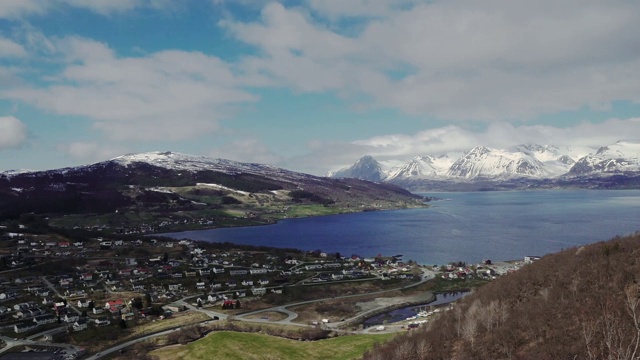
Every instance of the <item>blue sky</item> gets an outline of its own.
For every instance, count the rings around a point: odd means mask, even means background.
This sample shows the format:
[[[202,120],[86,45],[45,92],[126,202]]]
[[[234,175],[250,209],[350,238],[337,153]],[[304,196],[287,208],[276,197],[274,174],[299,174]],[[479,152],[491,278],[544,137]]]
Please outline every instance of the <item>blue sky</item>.
[[[498,0],[309,0],[287,1],[211,0],[1,0],[0,5],[0,169],[47,169],[91,163],[133,152],[164,150],[270,164],[313,174],[324,174],[369,154],[381,160],[408,160],[416,155],[468,150],[477,145],[503,148],[525,142],[575,146],[603,147],[621,139],[640,140],[640,3],[635,1],[552,0],[528,1]]]

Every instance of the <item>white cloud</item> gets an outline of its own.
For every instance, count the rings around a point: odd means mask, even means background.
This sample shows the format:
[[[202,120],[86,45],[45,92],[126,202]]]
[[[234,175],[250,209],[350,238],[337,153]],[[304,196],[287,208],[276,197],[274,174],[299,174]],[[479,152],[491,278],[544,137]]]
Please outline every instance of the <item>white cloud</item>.
[[[33,86],[9,89],[0,93],[3,97],[28,103],[59,115],[71,115],[88,117],[94,121],[94,127],[101,130],[112,140],[180,140],[209,133],[217,128],[217,121],[228,114],[231,105],[255,100],[254,96],[238,87],[241,81],[228,64],[215,57],[193,52],[167,50],[140,57],[130,57],[120,58],[105,44],[82,38],[72,37],[60,40],[55,44],[64,59],[64,67],[61,73],[53,75],[50,86],[42,87]]]
[[[133,10],[139,8],[166,9],[176,6],[175,2],[171,0],[89,0],[91,1],[83,0],[59,0],[68,5],[80,8],[83,8],[96,13],[104,15],[109,15],[113,13],[124,12]]]
[[[333,19],[338,19],[348,17],[384,17],[388,16],[395,10],[410,6],[425,1],[415,0],[351,0],[347,1],[341,0],[309,0],[308,4],[311,9],[321,15]]]
[[[571,127],[560,127],[545,125],[524,125],[516,126],[506,122],[492,122],[482,131],[472,130],[456,125],[452,125],[421,131],[415,134],[395,134],[380,136],[349,142],[314,142],[309,145],[310,152],[304,156],[292,157],[281,162],[290,168],[316,174],[324,174],[328,171],[351,165],[362,156],[370,155],[380,161],[391,160],[407,161],[418,155],[435,155],[465,152],[477,146],[484,146],[501,149],[507,149],[515,145],[530,143],[545,145],[568,146],[578,149],[587,148],[595,149],[612,144],[620,140],[640,141],[640,118],[620,119],[613,118],[600,123],[583,122]]]
[[[209,155],[213,157],[235,160],[236,161],[277,165],[282,161],[282,157],[271,151],[265,144],[254,138],[246,138],[244,139],[240,139],[210,151]]]
[[[26,53],[25,49],[20,45],[9,39],[0,36],[0,58],[19,57],[25,57]]]
[[[247,72],[268,76],[274,85],[286,85],[303,92],[331,92],[360,99],[363,95],[369,98],[369,107],[390,107],[412,114],[426,114],[444,119],[461,120],[473,119],[496,120],[532,118],[540,114],[576,109],[586,106],[598,107],[616,100],[640,101],[640,82],[636,81],[640,63],[640,3],[618,0],[604,3],[596,0],[558,2],[553,0],[532,2],[505,0],[476,1],[471,0],[415,2],[408,1],[395,8],[391,2],[369,2],[360,0],[349,3],[342,8],[334,1],[309,1],[308,9],[271,3],[265,6],[258,21],[228,20],[220,23],[239,40],[257,47],[261,55],[247,58],[242,65]],[[379,16],[364,20],[360,30],[351,36],[341,33],[340,19],[351,16]],[[338,20],[327,24],[309,15],[310,10]]]
[[[17,147],[21,145],[26,141],[27,137],[27,126],[18,119],[12,116],[5,116],[0,118],[0,149],[7,148],[12,148]]]
[[[18,18],[27,15],[37,14],[41,14],[45,12],[50,5],[47,1],[31,0],[4,0],[0,2],[0,19],[7,18],[11,19],[14,18]]]
[[[16,19],[36,15],[42,15],[55,9],[59,9],[63,6],[68,6],[83,9],[103,15],[110,15],[114,13],[120,13],[140,9],[155,9],[159,10],[172,9],[179,7],[179,3],[172,0],[2,0],[0,3],[0,19]]]
[[[77,141],[74,142],[57,145],[56,149],[72,159],[76,162],[89,163],[102,161],[116,157],[126,153],[128,153],[127,149],[119,145],[115,145],[111,143],[107,145],[96,142],[89,142]]]

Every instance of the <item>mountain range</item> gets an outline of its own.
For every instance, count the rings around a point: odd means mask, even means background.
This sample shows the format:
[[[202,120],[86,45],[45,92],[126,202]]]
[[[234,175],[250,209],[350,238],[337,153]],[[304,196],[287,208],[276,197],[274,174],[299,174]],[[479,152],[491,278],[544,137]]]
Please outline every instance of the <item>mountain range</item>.
[[[295,172],[268,165],[249,163],[169,152],[148,152],[137,154],[130,154],[90,165],[43,171],[11,171],[0,173],[0,218],[14,218],[26,213],[43,214],[69,226],[85,226],[88,221],[125,227],[135,223],[163,222],[168,223],[193,223],[198,219],[216,227],[271,223],[282,218],[418,206],[423,206],[423,198],[392,184],[377,183],[356,179],[334,179]],[[105,214],[102,218],[95,214]]]
[[[551,145],[525,144],[517,145],[507,149],[496,149],[483,146],[478,146],[464,153],[450,153],[434,155],[420,155],[399,166],[378,161],[370,156],[364,156],[353,165],[328,174],[328,176],[336,178],[356,178],[376,182],[394,183],[413,191],[444,190],[484,190],[568,187],[591,188],[618,188],[637,187],[640,183],[640,143],[631,141],[619,141],[614,144],[594,149],[586,147],[563,147]]]

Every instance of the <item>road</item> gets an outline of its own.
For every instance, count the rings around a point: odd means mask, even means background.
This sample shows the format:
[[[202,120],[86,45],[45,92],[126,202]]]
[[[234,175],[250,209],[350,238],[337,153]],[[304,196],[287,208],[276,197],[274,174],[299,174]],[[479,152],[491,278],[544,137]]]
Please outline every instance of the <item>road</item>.
[[[287,308],[318,302],[336,299],[340,299],[353,298],[372,295],[377,295],[418,286],[423,283],[434,278],[436,273],[430,270],[422,269],[421,281],[402,287],[361,294],[346,295],[305,301],[254,311],[235,316],[237,320],[248,322],[261,323],[282,324],[306,327],[310,325],[293,322],[299,315]],[[168,335],[173,332],[181,330],[183,326],[174,328],[148,335],[116,345],[91,356],[85,359],[97,360],[136,344],[156,337]],[[6,342],[7,346],[0,350],[0,354],[11,347],[21,345],[35,345],[57,347],[65,348],[69,351],[79,351],[78,347],[68,344],[63,344],[43,342],[37,342],[29,339],[21,340],[15,340],[11,338],[0,336],[0,339]],[[196,307],[186,302],[187,297],[177,301],[176,304],[184,306],[193,311],[201,312],[207,315],[212,319],[227,319],[228,315],[211,310]],[[257,318],[252,319],[247,317],[251,315],[259,314],[265,312],[278,312],[286,314],[287,318],[277,321],[272,321],[267,319]],[[341,325],[347,322],[363,315],[363,312],[354,317],[326,325],[328,327],[335,330]],[[49,332],[60,329],[58,328],[34,335],[32,338],[42,336]],[[44,279],[47,284],[56,292],[54,286]],[[213,320],[206,320],[200,324],[208,324]],[[366,331],[357,331],[360,333],[369,333]],[[367,311],[375,311],[380,309],[374,309]]]
[[[41,276],[42,281],[46,284],[48,288],[56,294],[59,298],[63,299],[67,298],[66,297],[59,293],[56,288],[46,277],[47,276]],[[67,305],[79,315],[83,314],[82,313],[81,311],[74,306],[71,302],[67,302]]]
[[[236,319],[244,321],[257,322],[265,322],[281,324],[296,325],[306,326],[303,324],[295,323],[291,322],[297,318],[298,314],[287,309],[288,307],[292,307],[330,300],[351,298],[374,295],[378,295],[391,292],[410,288],[418,286],[425,282],[435,278],[436,272],[426,269],[422,269],[421,280],[415,283],[402,287],[360,294],[345,295],[341,296],[310,300],[264,309],[253,311],[236,316]],[[265,312],[280,312],[286,314],[288,318],[278,321],[271,321],[264,319],[249,319],[247,316],[259,314]],[[342,322],[331,323],[331,327],[335,328],[354,319],[363,315],[364,314],[358,314],[357,316],[341,321]],[[378,308],[371,311],[379,310]]]
[[[0,355],[13,347],[18,346],[40,346],[52,348],[62,348],[66,350],[68,354],[80,352],[82,350],[74,345],[62,343],[55,343],[43,341],[37,341],[33,340],[33,339],[49,334],[53,334],[58,332],[62,332],[66,331],[66,326],[62,326],[57,328],[48,330],[32,335],[25,339],[19,339],[11,338],[6,336],[0,335],[0,340],[4,341],[7,344],[4,348],[0,349]]]

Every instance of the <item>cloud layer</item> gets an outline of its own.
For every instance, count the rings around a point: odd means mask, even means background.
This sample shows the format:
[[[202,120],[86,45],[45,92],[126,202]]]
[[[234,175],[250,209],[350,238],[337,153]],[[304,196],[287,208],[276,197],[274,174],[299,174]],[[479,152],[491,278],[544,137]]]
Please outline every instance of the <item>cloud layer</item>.
[[[273,82],[308,92],[332,91],[347,96],[368,96],[367,106],[395,108],[410,114],[424,114],[452,120],[482,119],[497,120],[534,117],[538,114],[577,109],[583,106],[600,106],[615,100],[640,101],[640,86],[636,74],[640,66],[640,30],[636,25],[640,19],[640,3],[624,1],[562,1],[545,0],[534,2],[494,0],[480,2],[469,0],[395,3],[360,1],[350,2],[310,1],[309,8],[288,8],[278,3],[271,3],[263,8],[260,21],[225,21],[221,23],[238,39],[259,48],[261,55],[245,59],[244,66],[247,71],[269,75]],[[333,24],[359,17],[359,30],[346,34]]]
[[[12,116],[5,116],[0,118],[0,149],[9,148],[14,148],[19,146],[23,144],[27,139],[27,129],[25,125],[18,119]]]
[[[623,138],[640,138],[637,119],[612,119],[599,123],[539,125],[540,115],[611,107],[616,102],[640,104],[640,2],[624,0],[540,0],[535,2],[507,0],[293,0],[267,2],[211,0],[211,38],[232,46],[195,49],[168,48],[144,52],[72,33],[52,35],[34,25],[45,16],[71,9],[90,12],[105,20],[152,11],[167,12],[185,3],[168,0],[1,0],[0,18],[15,28],[0,31],[0,98],[16,106],[35,107],[48,114],[80,118],[90,122],[95,133],[72,139],[56,149],[78,160],[110,155],[109,148],[126,149],[125,143],[193,142],[216,133],[234,134],[224,146],[206,145],[212,155],[247,161],[266,162],[316,173],[350,162],[363,155],[404,158],[426,153],[466,150],[478,144],[501,147],[527,142],[600,146]],[[238,109],[250,104],[259,111],[262,100],[255,93],[282,88],[294,94],[309,94],[337,98],[351,110],[366,114],[383,109],[394,114],[389,121],[423,121],[425,130],[412,134],[403,133],[399,122],[397,132],[364,139],[355,131],[346,142],[308,137],[308,155],[295,157],[274,153],[259,136],[249,137],[221,120],[233,121]],[[3,117],[0,147],[17,147],[26,140],[26,125],[15,117]],[[430,121],[451,124],[434,128]]]

